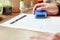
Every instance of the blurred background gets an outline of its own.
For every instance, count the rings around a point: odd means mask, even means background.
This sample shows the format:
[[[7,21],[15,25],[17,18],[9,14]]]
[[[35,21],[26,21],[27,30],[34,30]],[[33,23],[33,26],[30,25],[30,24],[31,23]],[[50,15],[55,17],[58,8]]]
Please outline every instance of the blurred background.
[[[17,8],[19,6],[19,3],[20,3],[20,9],[23,11],[23,10],[26,10],[26,9],[31,9],[34,5],[39,2],[37,0],[0,0],[0,3],[2,3],[4,7],[5,6],[8,5],[13,7],[15,7],[15,4]],[[55,2],[59,2],[60,0],[40,0],[40,1],[46,2],[46,3],[55,3]],[[16,5],[17,4],[17,5]]]
[[[39,3],[43,3],[41,2],[46,3],[51,3],[56,4],[58,1],[60,4],[60,0],[0,0],[0,11],[1,9],[0,14],[7,15],[9,15],[13,12],[14,13],[19,12],[23,12],[29,10],[31,10],[35,4]],[[9,11],[4,11],[7,9],[9,9]],[[9,12],[10,13],[8,13],[8,12]],[[6,13],[7,13],[7,14],[6,14]]]
[[[7,19],[8,20],[16,16],[15,14],[19,13],[19,15],[21,11],[23,13],[28,12],[28,10],[32,10],[33,6],[38,3],[43,3],[41,2],[45,3],[49,3],[54,4],[60,3],[60,0],[0,0],[0,17],[3,17],[4,20],[3,21],[4,23]],[[36,35],[40,33],[40,32],[31,31],[27,30],[15,29],[11,28],[7,28],[0,26],[0,40],[28,40],[30,36],[31,38],[32,35]],[[46,33],[47,37],[49,36],[47,34]],[[44,34],[43,32],[42,36]],[[54,35],[49,35],[52,36],[53,36]],[[54,37],[51,37],[51,39],[52,38]],[[31,13],[30,11],[29,13]],[[1,21],[0,23],[2,23]],[[49,40],[48,38],[47,40]],[[9,15],[9,16],[8,17],[8,15]],[[49,33],[48,32],[48,34],[49,34]],[[50,38],[50,37],[49,37],[49,38]]]

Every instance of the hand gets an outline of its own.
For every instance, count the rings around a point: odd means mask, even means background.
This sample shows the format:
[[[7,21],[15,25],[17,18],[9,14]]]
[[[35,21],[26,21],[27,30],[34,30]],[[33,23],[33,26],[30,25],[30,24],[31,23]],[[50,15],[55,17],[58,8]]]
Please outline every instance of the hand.
[[[60,33],[57,33],[54,38],[53,40],[60,40]]]
[[[33,9],[33,13],[35,9],[36,10],[46,10],[47,14],[50,15],[57,15],[58,13],[58,7],[54,4],[43,3],[39,3],[35,5]]]
[[[39,34],[35,35],[30,36],[29,40],[49,40],[53,39],[54,35],[55,34],[44,32],[40,32],[42,33],[37,33]]]

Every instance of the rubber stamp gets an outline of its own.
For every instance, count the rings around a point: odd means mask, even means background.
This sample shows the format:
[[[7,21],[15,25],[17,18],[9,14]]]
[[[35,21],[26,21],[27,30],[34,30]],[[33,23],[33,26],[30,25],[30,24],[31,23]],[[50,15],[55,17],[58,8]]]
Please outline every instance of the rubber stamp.
[[[35,18],[47,18],[47,14],[45,10],[35,10],[34,15],[35,13]]]

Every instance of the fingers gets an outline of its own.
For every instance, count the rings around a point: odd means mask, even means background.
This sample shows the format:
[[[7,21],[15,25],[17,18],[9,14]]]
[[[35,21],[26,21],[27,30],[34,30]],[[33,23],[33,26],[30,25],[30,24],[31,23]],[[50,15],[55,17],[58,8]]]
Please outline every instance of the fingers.
[[[36,35],[33,35],[29,37],[29,40],[51,40],[53,38],[54,34],[46,32],[41,32]]]
[[[33,8],[33,14],[35,10],[47,10],[47,6],[46,5],[48,4],[44,3],[40,3],[36,4]]]
[[[57,33],[56,36],[57,37],[60,39],[60,33]]]
[[[57,33],[54,38],[54,40],[60,40],[60,33]]]
[[[39,40],[39,36],[32,36],[31,35],[30,40]]]
[[[44,5],[44,3],[40,3],[36,4],[33,8],[33,13],[34,11],[35,10],[37,9],[35,8],[43,7]]]

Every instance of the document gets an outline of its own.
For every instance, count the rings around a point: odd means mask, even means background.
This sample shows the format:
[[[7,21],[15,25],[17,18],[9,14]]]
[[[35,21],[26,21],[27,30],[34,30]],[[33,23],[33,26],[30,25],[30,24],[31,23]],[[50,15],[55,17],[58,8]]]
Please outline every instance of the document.
[[[25,29],[28,30],[37,31],[42,32],[40,31],[45,32],[47,32],[54,33],[54,34],[58,32],[60,32],[60,18],[58,17],[49,17],[44,19],[40,18],[42,19],[37,19],[36,20],[35,15],[31,14],[21,14],[13,18],[12,19],[0,24],[0,26],[13,28]]]

